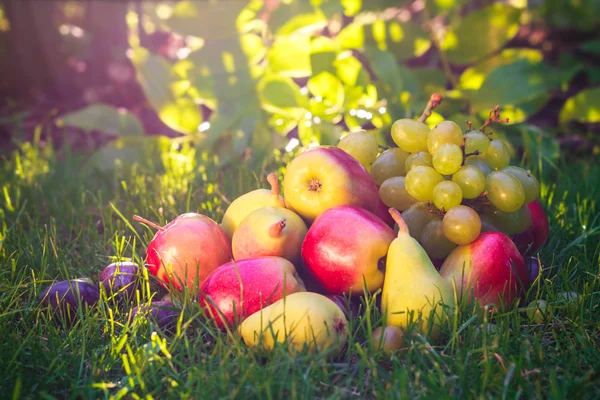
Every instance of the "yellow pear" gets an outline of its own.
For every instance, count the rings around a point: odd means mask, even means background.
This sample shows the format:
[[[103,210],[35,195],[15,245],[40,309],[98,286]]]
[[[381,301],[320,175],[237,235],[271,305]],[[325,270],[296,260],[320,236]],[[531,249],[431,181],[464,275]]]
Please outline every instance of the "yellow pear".
[[[276,174],[272,173],[267,176],[267,180],[271,186],[271,190],[265,189],[257,189],[241,196],[233,201],[226,210],[221,223],[222,228],[231,241],[234,232],[244,218],[257,209],[268,206],[273,207],[285,207],[284,199],[279,194],[279,183]]]
[[[442,305],[453,306],[454,302],[453,289],[440,275],[419,243],[409,235],[408,227],[397,210],[390,208],[389,212],[399,226],[398,236],[391,244],[388,250],[385,276],[382,294],[382,310],[387,319],[387,325],[395,326],[405,329],[411,321],[421,321],[424,333],[428,331],[428,323],[433,322],[432,331],[435,335],[440,321],[429,321],[433,309],[435,308],[435,316],[439,319],[444,311]]]
[[[300,351],[306,346],[309,352],[322,351],[329,348],[341,348],[346,342],[348,334],[347,320],[341,308],[328,298],[317,293],[309,292],[298,292],[289,295],[265,308],[251,315],[239,326],[239,331],[245,343],[250,347],[261,345],[268,350],[272,350],[277,342],[281,343],[288,342],[291,351]]]

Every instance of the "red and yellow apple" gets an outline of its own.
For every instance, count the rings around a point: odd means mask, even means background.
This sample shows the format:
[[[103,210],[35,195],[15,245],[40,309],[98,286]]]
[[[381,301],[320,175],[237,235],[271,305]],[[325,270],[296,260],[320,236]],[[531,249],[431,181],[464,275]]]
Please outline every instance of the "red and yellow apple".
[[[353,295],[362,295],[365,289],[372,292],[382,287],[384,278],[385,260],[389,245],[396,236],[393,230],[374,214],[364,209],[354,206],[340,206],[326,210],[314,221],[307,234],[302,246],[302,258],[306,269],[324,288],[329,294],[338,294],[349,293]]]
[[[511,237],[516,246],[523,255],[533,254],[543,247],[549,235],[549,223],[545,212],[539,200],[535,200],[527,205],[531,215],[531,224],[528,229],[521,233],[513,235]]]
[[[209,275],[201,287],[200,302],[204,309],[207,316],[212,319],[219,328],[237,325],[250,315],[275,302],[287,295],[305,290],[302,280],[298,276],[294,267],[288,260],[280,257],[258,257],[228,263],[218,268]]]
[[[516,298],[520,296],[529,285],[529,272],[521,255],[516,247],[509,237],[499,232],[487,232],[481,234],[476,240],[467,245],[458,246],[445,260],[440,270],[441,275],[450,285],[455,281],[458,294],[465,296],[473,296],[481,305],[494,304],[499,307],[502,303],[508,307]]]
[[[319,215],[330,208],[345,205],[351,205],[361,207],[372,212],[376,211],[378,200],[378,190],[369,173],[357,160],[341,149],[333,146],[320,146],[303,152],[292,160],[287,167],[284,177],[284,190],[286,207],[294,211],[310,223]]]

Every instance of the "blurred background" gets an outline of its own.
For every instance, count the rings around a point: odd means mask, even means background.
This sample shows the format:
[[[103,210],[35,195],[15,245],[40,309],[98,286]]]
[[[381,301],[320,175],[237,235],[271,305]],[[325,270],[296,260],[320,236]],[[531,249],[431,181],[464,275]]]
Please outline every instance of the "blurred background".
[[[466,127],[467,119],[477,128],[497,103],[509,123],[495,127],[497,135],[508,138],[516,155],[552,165],[562,150],[567,157],[596,157],[600,151],[600,0],[415,0],[261,0],[101,1],[1,0],[0,5],[0,152],[32,139],[82,151],[99,153],[99,167],[108,167],[117,159],[133,163],[165,148],[190,143],[217,157],[222,166],[233,160],[261,164],[277,153],[317,144],[335,144],[344,133],[362,129],[374,131],[383,147],[388,143],[390,125],[397,119],[419,115],[433,92],[441,93],[445,100],[428,121],[432,125],[447,117]]]

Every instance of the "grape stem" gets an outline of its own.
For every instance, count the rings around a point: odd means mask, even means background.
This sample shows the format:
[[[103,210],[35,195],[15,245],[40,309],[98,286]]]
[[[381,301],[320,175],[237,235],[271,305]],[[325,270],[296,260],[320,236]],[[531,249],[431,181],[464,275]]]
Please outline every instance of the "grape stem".
[[[464,156],[465,159],[470,156],[475,156],[480,155],[480,154],[479,150],[476,150],[470,153],[465,153]]]
[[[419,121],[423,123],[426,121],[429,116],[431,116],[433,110],[441,103],[443,99],[442,95],[441,95],[437,93],[433,93],[430,98],[423,112],[419,118]]]
[[[485,133],[485,129],[493,122],[497,122],[502,123],[502,122],[506,123],[510,122],[508,118],[502,119],[500,118],[499,105],[496,105],[495,107],[490,110],[488,118],[484,123],[481,128],[480,127],[481,132]]]
[[[472,130],[472,122],[468,120],[465,121],[465,122],[468,128],[468,130]]]

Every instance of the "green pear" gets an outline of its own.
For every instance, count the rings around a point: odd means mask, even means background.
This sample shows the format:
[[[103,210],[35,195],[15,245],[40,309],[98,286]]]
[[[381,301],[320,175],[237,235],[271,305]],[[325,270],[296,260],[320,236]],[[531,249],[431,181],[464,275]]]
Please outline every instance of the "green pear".
[[[441,276],[432,263],[425,251],[417,241],[409,235],[408,227],[397,210],[390,208],[389,212],[397,223],[399,228],[398,237],[392,241],[387,253],[386,270],[382,295],[382,310],[387,319],[387,325],[395,326],[405,329],[411,321],[420,321],[423,332],[427,332],[431,322],[432,333],[436,334],[443,311],[442,305],[453,306],[454,302],[453,289]],[[437,318],[430,320],[432,315]]]
[[[348,334],[347,320],[341,308],[330,299],[320,294],[311,292],[296,292],[285,297],[255,313],[243,321],[238,329],[245,343],[250,347],[262,345],[267,350],[273,349],[276,343],[288,342],[290,351],[300,351],[306,346],[309,352],[321,351],[331,348],[340,349],[346,342]]]
[[[285,203],[283,199],[279,194],[279,183],[276,174],[272,173],[267,176],[267,180],[271,186],[271,190],[263,189],[258,189],[245,194],[234,200],[227,209],[224,215],[221,223],[221,227],[231,241],[235,231],[244,218],[254,211],[260,208],[269,206],[274,207],[285,207]]]

